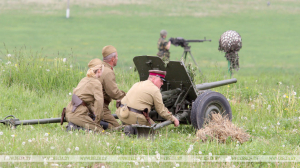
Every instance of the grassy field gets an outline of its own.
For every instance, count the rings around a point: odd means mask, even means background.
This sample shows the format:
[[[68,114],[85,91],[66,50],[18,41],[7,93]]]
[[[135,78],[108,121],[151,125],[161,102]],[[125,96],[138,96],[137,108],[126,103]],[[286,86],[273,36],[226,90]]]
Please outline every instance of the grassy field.
[[[161,29],[166,29],[169,37],[183,37],[187,39],[212,39],[212,42],[192,43],[192,53],[196,59],[204,75],[204,80],[197,76],[196,83],[203,81],[210,82],[228,78],[225,54],[218,51],[218,41],[222,33],[228,30],[236,30],[243,38],[243,47],[239,53],[241,69],[233,75],[238,79],[238,84],[212,89],[223,94],[229,100],[233,113],[233,123],[246,130],[251,136],[251,140],[243,144],[230,141],[224,144],[213,141],[204,143],[197,141],[194,129],[190,126],[182,125],[177,128],[170,126],[162,129],[153,140],[130,138],[126,137],[120,132],[109,132],[104,135],[91,134],[82,132],[65,133],[63,126],[56,124],[29,126],[21,126],[13,130],[0,124],[0,155],[7,155],[158,155],[191,155],[196,156],[225,155],[299,155],[300,97],[299,46],[299,26],[300,2],[295,0],[283,1],[272,1],[268,7],[267,1],[223,1],[219,0],[209,1],[150,1],[120,0],[95,2],[90,0],[71,2],[71,18],[65,19],[66,1],[17,1],[0,0],[0,36],[3,43],[0,47],[0,102],[0,119],[12,114],[21,119],[55,118],[60,116],[61,109],[72,99],[69,94],[86,72],[86,65],[92,58],[101,57],[102,46],[111,44],[117,47],[119,55],[118,65],[115,69],[117,82],[122,90],[127,91],[139,78],[137,72],[134,72],[132,58],[137,55],[156,55],[156,44]],[[299,167],[298,163],[170,163],[135,163],[106,163],[111,167],[258,167]],[[0,163],[0,167],[66,167],[69,163],[55,163],[47,162],[47,164],[39,163]],[[180,60],[183,48],[171,46],[171,60]],[[70,167],[91,167],[94,163],[71,163]],[[114,102],[110,108],[115,111]],[[62,58],[68,58],[65,63]],[[188,152],[192,145],[193,149]]]

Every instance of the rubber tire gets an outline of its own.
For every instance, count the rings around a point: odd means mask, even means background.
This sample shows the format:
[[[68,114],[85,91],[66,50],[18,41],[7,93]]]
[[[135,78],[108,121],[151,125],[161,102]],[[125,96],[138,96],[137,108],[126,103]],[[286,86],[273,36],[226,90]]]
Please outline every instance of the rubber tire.
[[[227,117],[231,122],[232,118],[232,113],[230,105],[227,99],[221,93],[215,92],[210,92],[206,94],[202,97],[202,98],[198,100],[196,109],[197,111],[196,117],[197,121],[197,129],[201,129],[208,120],[209,122],[209,118],[212,113],[221,113],[223,117]]]
[[[197,118],[197,112],[198,112],[197,110],[198,106],[200,103],[202,98],[209,93],[213,91],[210,90],[208,90],[198,96],[194,102],[193,101],[191,112],[190,118],[192,125],[195,129],[198,129]]]

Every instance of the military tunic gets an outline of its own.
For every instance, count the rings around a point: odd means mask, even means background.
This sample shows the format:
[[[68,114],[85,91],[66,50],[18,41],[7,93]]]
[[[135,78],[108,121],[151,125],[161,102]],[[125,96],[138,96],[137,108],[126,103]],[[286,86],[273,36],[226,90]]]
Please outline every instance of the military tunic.
[[[153,106],[154,106],[159,115],[167,120],[174,121],[174,117],[165,106],[164,106],[160,89],[149,80],[145,80],[147,81],[142,81],[135,84],[132,87],[121,101],[121,102],[124,106],[117,109],[116,113],[121,121],[125,124],[135,124],[137,123],[143,125],[150,125],[147,121],[145,117],[141,114],[129,111],[127,107],[129,107],[142,111],[147,107],[149,112]],[[153,120],[151,120],[151,124],[154,124]]]
[[[164,61],[169,61],[170,57],[170,53],[168,49],[166,47],[168,43],[169,42],[164,39],[166,38],[159,38],[157,45],[158,47],[159,52],[157,53],[157,57],[158,56]]]
[[[111,65],[105,62],[103,62],[104,66],[104,70],[100,78],[100,81],[103,87],[104,104],[103,115],[103,120],[109,123],[108,129],[109,128],[111,128],[120,126],[120,125],[111,113],[110,109],[108,107],[112,99],[117,100],[122,99],[125,95],[126,94],[125,92],[118,89],[115,78],[115,74]]]
[[[86,103],[87,106],[82,105],[78,106],[76,110],[73,113],[72,110],[73,106],[71,101],[66,108],[66,120],[75,124],[82,127],[93,130],[97,131],[101,131],[103,130],[101,126],[100,125],[100,120],[102,119],[103,115],[103,98],[102,85],[99,80],[93,77],[84,77],[79,83],[77,87],[73,90],[73,94],[77,95],[82,101]],[[92,106],[93,106],[93,111],[95,115],[95,121],[94,121],[90,118],[88,114],[92,111],[87,107]]]

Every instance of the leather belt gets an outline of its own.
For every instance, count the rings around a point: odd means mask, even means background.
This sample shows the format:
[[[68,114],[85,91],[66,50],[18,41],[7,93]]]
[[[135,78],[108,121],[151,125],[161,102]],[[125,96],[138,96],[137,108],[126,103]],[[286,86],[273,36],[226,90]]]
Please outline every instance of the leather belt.
[[[143,114],[143,111],[132,108],[127,106],[127,109],[128,107],[129,111],[134,112],[140,114],[144,115]],[[121,104],[120,107],[123,107],[125,105]]]
[[[109,105],[110,103],[111,102],[105,99],[104,100],[104,104]]]

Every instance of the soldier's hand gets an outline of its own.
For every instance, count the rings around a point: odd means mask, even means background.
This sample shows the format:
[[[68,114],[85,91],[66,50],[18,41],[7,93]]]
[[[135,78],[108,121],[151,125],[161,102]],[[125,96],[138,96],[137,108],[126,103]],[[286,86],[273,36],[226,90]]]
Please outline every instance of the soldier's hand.
[[[175,117],[174,122],[174,126],[177,127],[179,126],[179,121],[175,116],[174,119]]]

